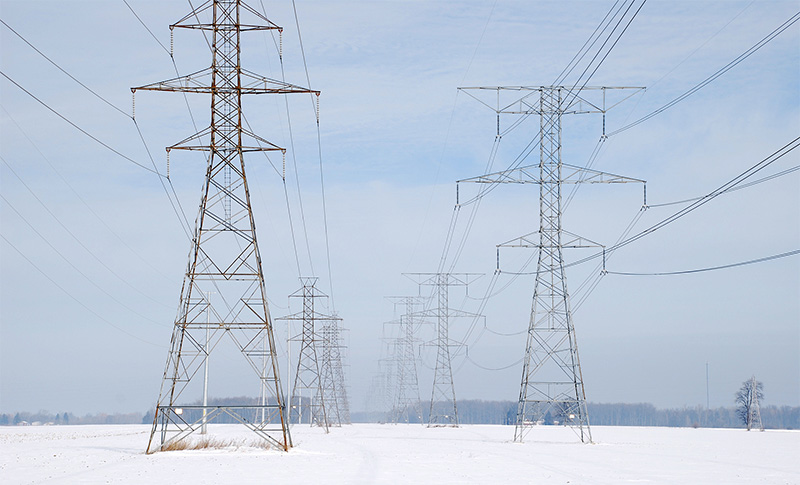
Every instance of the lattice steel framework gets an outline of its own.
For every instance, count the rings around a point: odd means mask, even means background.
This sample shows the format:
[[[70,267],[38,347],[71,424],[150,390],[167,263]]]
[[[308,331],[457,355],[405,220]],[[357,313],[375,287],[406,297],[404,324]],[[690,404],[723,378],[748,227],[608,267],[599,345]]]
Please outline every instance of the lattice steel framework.
[[[600,245],[562,229],[562,186],[566,184],[589,183],[624,183],[645,181],[568,165],[562,163],[562,118],[563,114],[606,113],[606,91],[612,89],[642,89],[600,87],[584,88],[585,91],[598,91],[602,93],[602,102],[590,102],[583,91],[575,92],[562,86],[536,87],[510,87],[460,88],[472,96],[467,90],[497,90],[497,107],[479,101],[495,110],[498,116],[503,113],[539,116],[539,163],[459,181],[486,184],[510,183],[539,185],[539,231],[498,245],[498,255],[501,247],[537,248],[538,259],[518,404],[514,440],[520,442],[531,427],[542,422],[548,413],[557,416],[561,422],[575,428],[582,442],[592,442],[575,330],[570,309],[562,249],[592,247]],[[504,105],[500,103],[500,91],[523,91],[522,97]]]
[[[143,90],[211,94],[211,121],[209,127],[166,149],[208,151],[205,181],[167,361],[147,452],[151,453],[185,438],[209,422],[222,418],[241,423],[278,449],[288,450],[291,442],[281,385],[274,339],[243,156],[246,151],[286,151],[244,129],[242,125],[242,94],[320,93],[263,77],[242,68],[240,61],[240,33],[247,31],[282,29],[240,0],[213,0],[205,3],[169,27],[211,31],[212,64],[209,68],[184,76],[131,89]],[[231,344],[252,371],[253,389],[267,394],[259,404],[196,405],[198,373],[210,355],[222,341]],[[206,346],[206,329],[210,339]]]
[[[763,388],[762,384],[758,382],[754,376],[753,376],[750,381],[747,391],[747,405],[746,428],[749,432],[752,429],[758,429],[764,432],[764,428],[761,417],[759,399],[759,395]]]
[[[340,335],[340,328],[339,323],[341,319],[335,317],[325,322],[322,329],[322,341],[323,345],[321,366],[322,376],[322,388],[328,420],[331,426],[338,426],[351,423],[346,387],[342,357],[343,342]]]
[[[429,414],[428,427],[441,427],[445,426],[458,427],[458,417],[450,347],[463,344],[449,338],[449,324],[451,318],[464,317],[480,318],[478,315],[449,307],[449,286],[466,286],[482,275],[470,273],[407,273],[406,276],[418,278],[417,283],[421,286],[434,286],[434,296],[436,303],[436,307],[423,310],[414,314],[418,318],[436,318],[436,338],[434,342],[437,352]]]
[[[303,418],[303,409],[308,407],[308,422],[313,426],[323,427],[327,433],[330,424],[330,413],[329,400],[333,399],[335,405],[335,395],[328,395],[330,390],[325,388],[323,358],[324,337],[317,330],[318,325],[322,326],[341,319],[317,312],[315,300],[328,297],[316,288],[317,277],[301,277],[302,287],[288,297],[302,299],[302,311],[277,319],[289,322],[300,321],[302,325],[300,337],[291,339],[300,343],[300,347],[290,401],[291,422],[301,423]]]
[[[421,297],[388,297],[396,303],[405,306],[405,313],[401,315],[398,321],[397,337],[393,341],[392,349],[394,353],[392,363],[396,370],[395,375],[394,391],[389,420],[394,424],[401,422],[409,423],[414,417],[419,423],[423,423],[416,360],[415,345],[418,341],[415,336],[415,328],[418,323],[414,308],[421,303]]]

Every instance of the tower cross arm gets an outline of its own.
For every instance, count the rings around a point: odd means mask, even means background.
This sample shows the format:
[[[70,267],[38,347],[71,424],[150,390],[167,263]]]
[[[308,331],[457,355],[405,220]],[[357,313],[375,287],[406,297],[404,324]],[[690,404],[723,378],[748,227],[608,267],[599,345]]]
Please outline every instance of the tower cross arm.
[[[558,108],[559,114],[579,114],[604,113],[646,88],[642,87],[602,86],[585,86],[579,89],[575,87],[561,86],[470,86],[456,88],[498,114],[537,115],[543,115],[553,111],[552,107],[543,108],[539,101],[542,93],[548,91],[557,91],[562,93],[567,102]],[[605,92],[612,90],[627,90],[631,93],[609,105],[606,102]],[[595,101],[591,100],[587,94],[593,92],[602,92],[602,97]],[[495,99],[489,100],[486,92],[496,91]],[[500,93],[510,92],[512,97],[508,98]]]
[[[339,321],[344,320],[340,317],[324,314],[318,312],[314,312],[311,314],[314,320],[315,321],[320,322]],[[304,320],[308,318],[308,314],[301,312],[291,314],[273,319],[279,321],[300,321]]]
[[[460,180],[455,183],[471,183],[494,184],[503,183],[526,184],[558,183],[565,184],[594,183],[645,183],[644,180],[614,174],[566,164],[562,164],[562,173],[561,180],[541,179],[540,164],[534,164]]]
[[[237,17],[232,16],[230,23],[218,18],[216,22],[200,22],[200,14],[213,9],[216,2],[213,0],[208,0],[200,5],[191,12],[170,26],[170,29],[179,28],[206,30],[234,30],[243,31],[266,30],[275,30],[282,31],[282,28],[267,18],[262,14],[242,1],[238,2],[238,6],[256,18],[253,20],[260,23],[244,22]]]
[[[436,286],[445,281],[447,286],[467,286],[484,275],[483,273],[403,273],[404,276],[410,279],[420,286]]]
[[[448,308],[447,314],[448,318],[485,318],[485,316],[481,314],[469,312],[458,309]],[[414,312],[410,314],[413,317],[422,319],[429,318],[433,319],[439,317],[439,308],[431,308]]]
[[[222,91],[217,87],[212,86],[211,77],[214,70],[211,67],[186,75],[158,82],[131,88],[133,93],[140,90],[210,94]],[[310,93],[319,96],[320,91],[265,77],[245,69],[241,69],[240,72],[242,81],[241,86],[237,88],[241,94],[285,94]]]
[[[206,144],[202,141],[204,137],[210,136],[213,128],[207,127],[199,132],[186,138],[171,146],[167,147],[167,151],[180,150],[214,151],[217,147]],[[278,151],[285,152],[285,148],[280,147],[245,129],[241,129],[242,139],[241,152],[269,151]]]
[[[530,248],[552,247],[554,244],[542,244],[543,240],[547,241],[553,239],[553,236],[545,233],[545,238],[539,230],[496,245],[497,248],[505,247]],[[562,229],[561,234],[561,240],[558,246],[562,248],[579,248],[604,247],[603,245],[587,238],[583,237]]]

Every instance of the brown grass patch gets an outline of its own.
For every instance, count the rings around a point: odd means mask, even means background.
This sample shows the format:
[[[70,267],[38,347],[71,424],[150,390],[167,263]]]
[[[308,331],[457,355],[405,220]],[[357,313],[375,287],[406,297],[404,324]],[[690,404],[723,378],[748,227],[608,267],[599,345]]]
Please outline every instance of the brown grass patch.
[[[242,440],[211,438],[202,438],[197,440],[188,439],[184,439],[172,442],[161,448],[161,451],[179,451],[192,450],[215,449],[233,448],[237,449],[243,447],[267,449],[271,449],[271,446],[266,441],[260,440]]]

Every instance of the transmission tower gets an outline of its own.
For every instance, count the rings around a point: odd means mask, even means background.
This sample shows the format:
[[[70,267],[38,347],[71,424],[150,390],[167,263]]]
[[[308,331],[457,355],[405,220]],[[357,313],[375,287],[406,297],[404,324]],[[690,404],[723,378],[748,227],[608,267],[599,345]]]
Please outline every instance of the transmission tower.
[[[331,340],[337,344],[333,350],[332,364],[334,372],[334,379],[336,386],[337,405],[339,410],[340,424],[352,424],[347,387],[345,376],[343,359],[346,352],[347,346],[344,340],[341,336],[341,328],[336,327]]]
[[[747,408],[746,427],[749,432],[752,429],[759,429],[760,431],[764,431],[764,429],[761,418],[759,399],[759,395],[761,392],[762,386],[753,376],[750,381],[748,390],[747,403]]]
[[[483,184],[513,183],[539,185],[539,230],[498,245],[498,261],[501,247],[537,248],[538,260],[518,404],[514,441],[520,442],[533,425],[542,422],[548,412],[560,416],[561,422],[575,428],[583,442],[592,442],[575,330],[571,315],[562,249],[596,247],[598,243],[562,230],[562,186],[566,184],[591,183],[623,183],[644,181],[601,172],[562,163],[562,116],[566,114],[602,113],[604,130],[607,109],[606,90],[639,90],[643,88],[591,87],[576,91],[561,86],[535,87],[518,86],[459,88],[494,110],[498,117],[498,136],[500,114],[538,115],[540,119],[538,138],[540,157],[539,164],[510,169],[459,181]],[[496,91],[497,103],[495,108],[472,94],[468,90]],[[514,101],[501,103],[501,92],[516,92]],[[602,94],[601,101],[588,101],[586,94],[593,91]]]
[[[449,308],[449,286],[467,286],[482,275],[470,273],[407,273],[406,276],[414,278],[419,286],[433,286],[437,305],[435,308],[427,309],[414,313],[417,318],[436,318],[436,338],[434,342],[437,350],[429,417],[428,427],[458,426],[457,404],[452,369],[450,347],[462,344],[449,338],[449,323],[451,318],[462,317],[480,318],[479,315],[455,309]]]
[[[398,364],[399,353],[398,348],[399,344],[397,338],[387,337],[386,327],[392,322],[384,323],[382,342],[382,354],[378,361],[379,367],[379,371],[375,381],[375,391],[379,397],[377,399],[378,409],[385,413],[381,421],[391,422],[393,405],[395,401],[395,397],[397,390],[395,384],[397,380]]]
[[[418,322],[415,313],[415,306],[420,304],[421,297],[388,297],[397,304],[405,305],[405,313],[398,319],[398,336],[394,340],[392,347],[394,354],[393,364],[396,369],[394,391],[390,419],[395,424],[401,422],[409,423],[412,417],[422,424],[422,413],[415,353],[414,348],[417,341],[415,337],[415,327]]]
[[[339,319],[335,316],[323,324],[322,333],[323,346],[321,366],[322,372],[322,390],[325,402],[325,407],[329,422],[333,426],[340,426],[344,424],[350,424],[350,416],[341,351],[344,346],[340,334]]]
[[[211,98],[211,119],[209,127],[166,149],[208,151],[205,180],[177,315],[147,452],[159,451],[171,443],[184,439],[207,423],[222,418],[241,423],[274,446],[287,451],[291,444],[280,380],[271,318],[269,312],[243,156],[246,151],[286,151],[244,129],[242,125],[242,94],[320,93],[308,89],[263,77],[242,68],[240,61],[240,34],[247,31],[283,29],[239,0],[213,0],[205,3],[169,27],[211,31],[212,62],[210,67],[189,75],[134,88],[133,92],[143,90],[209,94]],[[233,345],[233,353],[242,358],[246,373],[255,379],[251,390],[267,389],[268,398],[257,404],[198,405],[198,372],[223,341]],[[225,384],[244,376],[225,375]],[[227,365],[232,359],[222,359]]]
[[[288,296],[302,299],[302,311],[277,319],[288,322],[299,321],[303,324],[300,337],[291,339],[301,343],[290,401],[290,409],[294,410],[294,415],[290,417],[292,422],[302,423],[304,407],[308,409],[308,422],[313,426],[321,426],[327,432],[330,425],[331,398],[335,408],[335,394],[331,393],[333,380],[325,381],[323,359],[325,343],[322,331],[318,336],[317,327],[329,325],[341,318],[323,314],[317,311],[315,301],[319,298],[327,298],[327,296],[316,288],[317,277],[301,277],[302,288]]]

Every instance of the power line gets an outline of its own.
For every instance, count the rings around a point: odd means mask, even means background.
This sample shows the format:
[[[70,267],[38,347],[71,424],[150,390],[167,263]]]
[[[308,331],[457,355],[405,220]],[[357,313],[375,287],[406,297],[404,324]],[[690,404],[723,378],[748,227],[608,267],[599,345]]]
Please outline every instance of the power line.
[[[139,22],[147,31],[150,35],[162,48],[172,59],[173,55],[171,51],[158,39],[152,31],[143,21],[130,5],[127,0],[122,0]]]
[[[583,83],[583,84],[577,91],[575,88],[580,82],[581,77],[587,72],[591,65],[614,34],[617,29],[635,3],[633,0],[617,23],[609,36],[598,51],[570,90],[573,96],[572,100],[568,100],[569,92],[565,98],[565,105],[569,105],[575,97],[577,97],[579,92],[583,90],[614,48],[622,37],[645,4],[647,0],[643,0],[637,9],[629,19],[622,30],[592,71]]]
[[[1,193],[0,197],[13,212],[38,236],[62,259],[74,270],[83,277],[93,286],[99,290],[109,298],[138,317],[153,323],[157,325],[161,325],[161,323],[143,315],[134,309],[130,307],[115,297],[98,284],[91,278],[83,272],[62,253],[29,222]]]
[[[592,44],[594,45],[617,17],[620,11],[624,8],[625,10],[619,18],[611,31],[581,74],[566,95],[565,99],[572,95],[572,100],[584,88],[617,44],[646,2],[646,0],[644,0],[632,15],[628,17],[628,21],[605,52],[605,53],[588,76],[586,74],[611,40],[635,3],[633,0],[626,8],[624,3],[615,11],[616,3],[603,19],[595,32],[605,23],[610,13],[614,12],[611,18],[606,25],[600,32],[600,34]],[[477,213],[478,203],[473,208],[468,222],[451,265],[451,269],[456,265],[462,251],[465,246],[467,238]],[[539,138],[537,134],[528,144],[516,158],[509,167],[507,171],[517,167],[531,154],[536,147],[536,143]],[[478,194],[463,204],[464,205],[479,201],[483,197],[495,189],[500,184],[496,183],[491,183],[484,189],[482,187]],[[449,252],[451,241],[445,245],[440,266],[443,266]],[[490,164],[492,164],[497,151],[493,151],[490,157]],[[571,72],[577,66],[577,62],[567,73]],[[500,140],[499,134],[495,140],[496,145]],[[455,217],[457,218],[458,206],[461,204],[457,204]],[[588,53],[588,49],[587,52],[580,56],[580,60]],[[525,114],[521,118],[526,118],[531,115]],[[576,89],[581,82],[583,82],[580,88]],[[559,79],[563,79],[564,76],[560,74]],[[453,220],[453,225],[457,222]],[[567,104],[572,101],[566,101]]]
[[[184,210],[182,206],[172,183],[168,176],[159,178],[159,181],[168,198],[174,213],[178,217],[181,227],[188,239],[192,240],[191,230],[191,226]],[[142,133],[137,121],[133,118],[133,122],[135,127],[153,167],[157,170],[155,161]],[[164,179],[166,179],[172,191],[172,197],[167,189]],[[175,202],[171,199],[174,195]]]
[[[61,180],[84,206],[88,212],[92,214],[110,233],[114,235],[118,242],[128,249],[152,270],[165,278],[169,278],[129,245],[127,241],[111,228],[94,210],[81,196],[78,192],[67,180],[64,176],[53,164],[8,111],[0,104],[0,107],[20,132],[28,141],[47,164],[58,176]]]
[[[156,347],[163,348],[162,346],[143,339],[123,329],[100,315],[70,293],[42,270],[30,259],[26,255],[7,239],[4,235],[0,234],[0,237],[24,259],[36,269],[41,274],[59,289],[86,310],[107,324],[121,332],[135,339]]]
[[[93,95],[125,116],[132,120],[154,169],[155,173],[159,173],[149,148],[133,115],[130,115],[87,86],[49,57],[6,23],[0,19],[3,24],[37,53],[70,78]],[[182,228],[189,239],[191,239],[190,226],[188,219],[181,205],[174,188],[168,176],[166,176],[176,200],[173,202],[172,197],[162,179],[159,180],[172,206],[173,210],[181,222]],[[134,15],[145,28],[152,34],[150,30],[142,21],[136,13],[125,0],[123,0]],[[173,60],[173,64],[177,72],[177,67]],[[194,124],[194,119],[190,111],[190,115]]]
[[[565,67],[556,79],[554,85],[560,84],[574,69],[578,64],[586,55],[607,29],[610,22],[604,28],[603,26],[608,18],[614,11],[620,0],[616,0],[614,4],[579,50]],[[603,27],[602,31],[599,30]]]
[[[492,368],[481,365],[476,362],[467,354],[464,358],[475,366],[483,370],[490,371],[500,371],[508,369],[519,365],[525,358],[521,358],[514,362],[508,365],[495,368]]]
[[[747,265],[764,262],[800,254],[800,249],[799,249],[765,257],[750,260],[718,266],[695,269],[678,271],[666,272],[644,273],[625,272],[605,271],[608,274],[627,276],[654,276],[677,275],[691,274],[725,269]]]
[[[90,88],[67,71],[36,47],[29,41],[0,19],[3,24],[35,51],[63,73],[99,99],[116,110],[132,120],[137,130],[155,171],[158,172],[155,162],[145,140],[133,115],[130,115]],[[175,212],[182,224],[187,224],[183,228],[188,238],[191,238],[190,230],[187,231],[186,227],[190,227],[187,217],[182,207],[172,184],[168,176],[166,176],[176,200],[174,203],[162,179],[160,181],[162,186],[166,193]],[[123,0],[128,7],[137,19],[161,46],[166,49],[131,7],[126,0]],[[176,74],[178,74],[176,65],[173,58],[173,65],[175,65]],[[190,109],[189,111],[194,124],[194,119]],[[167,52],[172,58],[171,53]],[[176,202],[178,207],[175,207]]]
[[[783,32],[800,19],[800,12],[798,12],[780,26],[725,66],[684,93],[663,106],[637,120],[614,131],[610,132],[607,136],[610,137],[627,130],[665,111],[671,107],[695,93],[740,63]]]
[[[453,262],[451,268],[455,266],[463,248],[476,214],[479,203],[482,198],[497,187],[500,183],[494,183],[483,189],[479,190],[479,194],[468,201],[464,204],[470,204],[474,202],[478,202],[473,207],[469,222],[465,231]],[[603,43],[598,51],[578,78],[569,93],[574,93],[573,96],[577,96],[575,89],[605,46],[606,46],[628,13],[635,2],[631,3],[619,19],[609,35]],[[630,18],[625,26],[589,75],[584,81],[581,89],[583,89],[608,56],[644,5],[643,1],[638,8]],[[455,229],[458,214],[461,204],[457,203],[455,208],[441,262],[440,267],[443,265],[449,251]],[[538,135],[533,138],[512,163],[508,170],[518,167],[533,151],[538,140]],[[491,281],[487,288],[486,293],[481,300],[480,308],[478,314],[482,313],[491,296],[498,277],[501,272],[495,271]],[[614,13],[609,21],[592,44],[593,46],[597,42],[620,11],[624,8],[624,4],[614,12],[617,2],[607,14],[595,30],[595,33],[605,23],[608,18],[609,14]],[[467,331],[465,338],[458,350],[464,347],[469,339],[477,324],[477,319],[474,319]],[[498,293],[508,288],[519,275],[514,275],[511,280]],[[489,166],[493,163],[494,157],[496,154],[496,145],[489,160]],[[499,143],[501,136],[498,132],[498,136],[495,139],[495,144]],[[567,75],[577,66],[577,62],[567,73]],[[588,49],[580,58],[581,60],[588,53]],[[564,70],[558,79],[563,79]],[[523,119],[530,115],[524,115],[521,118]],[[529,260],[529,262],[533,259],[533,255]],[[479,336],[483,335],[483,330]],[[590,39],[594,36],[594,32]],[[518,122],[515,126],[519,126]]]
[[[331,266],[329,235],[326,198],[323,163],[320,124],[319,101],[319,94],[317,94],[317,106],[313,104],[314,99],[312,93],[312,105],[316,115],[317,143],[319,163],[322,209],[323,213],[323,222],[326,252],[326,258],[328,273],[331,307],[335,312],[335,304]],[[300,49],[307,81],[307,87],[311,90],[311,83],[299,23],[295,0],[292,0],[292,4],[298,36]]]
[[[70,120],[30,92],[3,72],[0,70],[0,74],[4,77],[43,106],[63,120],[88,137],[109,150],[126,160],[138,166],[143,169],[160,177],[165,177],[161,173],[146,166],[123,154],[97,138]]]
[[[750,187],[800,170],[800,165],[798,165],[785,170],[745,184],[739,185],[729,190],[728,192],[732,192],[738,190]],[[700,200],[706,196],[697,197],[664,203],[656,204],[648,204],[646,208],[655,208],[686,203]]]
[[[288,129],[292,158],[292,164],[294,172],[297,191],[298,202],[306,249],[310,271],[314,274],[313,265],[313,261],[311,253],[302,195],[300,187],[299,173],[297,163],[289,105],[288,95],[284,95]],[[282,81],[285,82],[285,67],[281,56],[280,60]]]
[[[566,265],[565,268],[581,264],[588,261],[601,257],[642,238],[669,224],[702,206],[718,196],[731,190],[742,183],[746,179],[754,175],[800,146],[800,137],[794,139],[750,168],[738,175],[715,190],[688,206],[646,229],[608,248],[603,252],[597,253]]]
[[[436,185],[441,171],[445,151],[448,143],[458,101],[458,95],[460,91],[456,90],[450,115],[436,169],[432,186],[426,207],[424,216],[421,224],[419,233],[412,252],[412,259],[417,250],[423,235],[425,226],[427,223]],[[466,78],[487,30],[497,4],[497,0],[493,4],[480,35],[461,80],[462,84]],[[439,270],[442,269],[452,234],[449,230],[447,235]],[[493,163],[493,155],[490,155],[489,163]],[[459,208],[457,206],[453,211],[458,212]],[[452,223],[450,229],[454,230]],[[496,137],[495,145],[498,141]],[[456,217],[457,213],[452,216]]]
[[[11,27],[4,21],[0,18],[0,23],[1,23],[24,42],[30,47],[63,73],[87,90],[99,99],[128,118],[131,118],[131,115],[115,105],[80,81],[56,63],[31,43],[24,37]]]
[[[153,298],[132,285],[127,280],[118,274],[104,262],[99,258],[62,222],[36,194],[6,160],[0,155],[0,160],[11,172],[45,210],[87,253],[113,275],[127,286],[148,299],[160,305],[167,307],[165,304]]]

